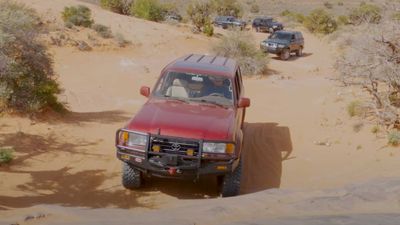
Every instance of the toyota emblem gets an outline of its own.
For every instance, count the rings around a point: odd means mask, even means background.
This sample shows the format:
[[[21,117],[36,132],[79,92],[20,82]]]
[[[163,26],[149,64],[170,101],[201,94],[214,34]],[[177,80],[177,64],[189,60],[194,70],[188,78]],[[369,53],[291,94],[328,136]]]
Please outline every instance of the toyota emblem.
[[[171,147],[171,150],[175,151],[179,151],[181,147],[180,144],[176,143],[173,143]]]

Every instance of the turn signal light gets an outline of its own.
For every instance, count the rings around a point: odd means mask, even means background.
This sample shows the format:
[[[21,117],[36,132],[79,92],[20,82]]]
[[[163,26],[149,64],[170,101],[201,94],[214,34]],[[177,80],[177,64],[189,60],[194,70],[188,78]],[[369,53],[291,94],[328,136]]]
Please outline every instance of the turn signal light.
[[[226,153],[231,154],[233,154],[235,150],[235,145],[231,143],[227,143],[229,144],[226,144]]]
[[[219,170],[226,170],[227,168],[227,166],[217,166],[216,169]]]
[[[152,148],[153,151],[156,152],[160,152],[160,146],[158,145],[153,145]]]
[[[194,150],[192,149],[187,149],[186,154],[189,156],[193,156],[194,154]]]
[[[122,132],[122,137],[123,145],[126,145],[129,139],[129,133],[127,132]]]

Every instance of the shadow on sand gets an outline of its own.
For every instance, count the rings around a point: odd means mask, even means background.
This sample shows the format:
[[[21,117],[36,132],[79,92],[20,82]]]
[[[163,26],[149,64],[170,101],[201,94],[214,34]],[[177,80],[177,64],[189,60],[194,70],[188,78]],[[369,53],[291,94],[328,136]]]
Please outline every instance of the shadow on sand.
[[[292,144],[289,129],[288,127],[281,127],[276,123],[245,123],[244,128],[244,146],[242,154],[243,165],[241,193],[246,194],[272,188],[279,188],[280,186],[282,171],[282,161],[288,158],[292,151]],[[191,199],[214,198],[219,196],[216,177],[204,177],[195,183],[190,181],[174,180],[155,178],[151,178],[142,192],[153,191],[159,191],[165,194],[176,197],[180,199]]]
[[[241,191],[243,194],[250,193],[272,188],[279,188],[280,186],[282,173],[282,160],[287,159],[292,151],[292,145],[289,128],[287,127],[281,127],[276,123],[245,123],[244,128],[244,146],[242,154],[243,158],[242,184]]]
[[[27,196],[10,197],[0,195],[0,209],[15,208],[24,208],[33,206],[39,204],[54,204],[72,207],[88,207],[93,208],[116,207],[120,208],[143,207],[153,207],[150,205],[143,205],[138,202],[138,197],[146,197],[145,193],[136,192],[125,190],[110,191],[99,188],[109,177],[106,176],[104,170],[87,170],[74,173],[70,172],[71,168],[65,167],[57,170],[47,171],[14,171],[11,173],[20,174],[18,173],[30,174],[31,181],[22,185],[17,186],[18,190],[32,194]]]

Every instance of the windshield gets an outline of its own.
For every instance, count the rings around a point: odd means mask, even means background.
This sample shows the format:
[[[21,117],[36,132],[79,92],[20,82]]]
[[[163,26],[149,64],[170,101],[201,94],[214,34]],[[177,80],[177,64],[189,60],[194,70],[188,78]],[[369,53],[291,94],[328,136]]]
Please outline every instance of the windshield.
[[[231,79],[221,76],[198,74],[175,72],[169,72],[162,77],[155,88],[154,95],[156,96],[185,101],[190,102],[198,102],[209,103],[224,106],[229,106],[233,105],[233,91]]]
[[[270,39],[280,39],[289,40],[291,39],[291,35],[290,33],[277,32],[273,33],[270,37]]]

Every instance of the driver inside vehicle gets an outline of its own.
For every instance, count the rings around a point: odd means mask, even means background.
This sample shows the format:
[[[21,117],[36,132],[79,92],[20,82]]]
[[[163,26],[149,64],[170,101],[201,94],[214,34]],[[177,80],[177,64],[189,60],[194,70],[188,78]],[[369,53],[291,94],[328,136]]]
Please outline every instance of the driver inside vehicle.
[[[230,80],[223,77],[214,76],[210,76],[208,77],[210,82],[207,82],[207,85],[205,85],[203,93],[204,96],[210,95],[214,95],[218,96],[219,95],[224,97],[228,99],[232,99],[232,90],[230,86]]]

